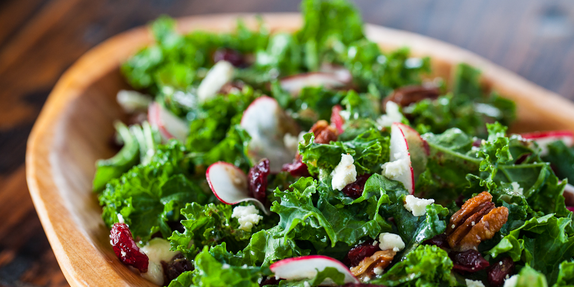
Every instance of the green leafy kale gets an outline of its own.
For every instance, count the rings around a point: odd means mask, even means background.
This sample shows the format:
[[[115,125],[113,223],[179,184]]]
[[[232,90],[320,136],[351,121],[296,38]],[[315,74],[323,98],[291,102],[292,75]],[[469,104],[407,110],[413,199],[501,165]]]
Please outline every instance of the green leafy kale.
[[[168,145],[160,146],[147,165],[140,164],[134,167],[120,177],[109,182],[99,197],[100,204],[104,207],[102,217],[109,227],[118,221],[118,215],[121,215],[130,228],[133,236],[145,242],[154,234],[159,231],[165,239],[173,232],[167,223],[177,221],[180,217],[180,209],[190,202],[206,203],[208,197],[195,181],[190,178],[190,171],[192,167],[187,157],[185,148],[178,141],[172,141]]]

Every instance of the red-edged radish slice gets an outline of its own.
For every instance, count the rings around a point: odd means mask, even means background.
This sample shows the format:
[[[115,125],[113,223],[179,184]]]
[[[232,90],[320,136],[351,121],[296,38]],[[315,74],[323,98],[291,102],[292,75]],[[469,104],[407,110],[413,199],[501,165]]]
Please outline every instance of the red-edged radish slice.
[[[208,167],[206,174],[206,178],[210,188],[216,197],[224,204],[233,205],[247,201],[252,202],[266,214],[270,212],[265,208],[264,204],[250,195],[248,188],[248,177],[241,169],[227,162],[216,162]]]
[[[352,80],[352,75],[350,71],[342,66],[328,63],[323,63],[320,68],[320,72],[329,73],[334,74],[340,81],[345,83],[347,84],[351,84]]]
[[[390,151],[390,162],[383,164],[383,175],[388,178],[401,182],[410,194],[414,194],[414,171],[412,167],[411,158],[409,150],[409,145],[405,134],[401,128],[400,123],[393,123],[391,126]]]
[[[167,140],[174,138],[181,141],[185,141],[189,132],[189,128],[186,122],[159,105],[159,104],[155,102],[149,105],[148,112],[148,120],[151,125],[158,128],[159,131],[163,138]]]
[[[222,87],[233,79],[234,72],[234,68],[232,64],[226,61],[218,61],[208,72],[205,77],[201,82],[197,90],[197,94],[200,101],[205,101],[216,96]]]
[[[289,280],[314,279],[319,272],[324,270],[327,267],[332,267],[337,269],[341,273],[345,275],[345,279],[344,283],[360,283],[358,279],[354,276],[346,266],[342,263],[333,258],[319,255],[311,255],[309,256],[305,256],[281,260],[271,265],[270,269],[275,275],[275,277]],[[333,281],[328,278],[320,284],[336,285]]]
[[[335,105],[332,109],[332,114],[330,120],[332,125],[336,128],[339,133],[340,134],[344,132],[343,126],[344,122],[344,120],[340,114],[341,110],[342,112],[342,107],[339,105]]]
[[[312,72],[308,73],[300,74],[297,75],[286,77],[280,80],[280,84],[283,90],[288,92],[293,95],[297,95],[303,88],[308,87],[317,87],[322,86],[328,89],[333,89],[345,87],[348,83],[342,81],[341,77],[334,73],[318,72]]]
[[[248,107],[244,113],[240,124],[242,128],[246,130],[251,137],[248,149],[249,156],[256,162],[266,157],[270,162],[270,169],[272,173],[277,173],[281,171],[283,165],[292,162],[295,156],[296,150],[291,149],[285,145],[284,139],[286,134],[290,134],[296,137],[299,133],[299,129],[297,125],[281,108],[274,98],[264,96],[257,99]]]
[[[425,170],[430,150],[427,142],[422,138],[418,132],[409,126],[401,123],[395,124],[401,129],[404,135],[408,145],[408,150],[410,154],[412,169],[413,167],[415,183],[420,174]]]
[[[568,146],[572,146],[574,143],[574,133],[570,131],[547,131],[545,132],[536,132],[521,134],[522,138],[531,140],[536,142],[541,149],[541,155],[545,155],[549,152],[547,146],[551,143],[555,141],[561,140]]]

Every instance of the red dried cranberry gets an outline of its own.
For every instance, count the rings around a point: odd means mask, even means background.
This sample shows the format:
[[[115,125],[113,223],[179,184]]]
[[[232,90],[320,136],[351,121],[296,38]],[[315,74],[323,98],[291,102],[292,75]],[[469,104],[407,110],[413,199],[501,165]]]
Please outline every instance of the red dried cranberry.
[[[483,258],[481,254],[476,250],[472,249],[467,251],[459,252],[452,252],[448,255],[454,263],[453,270],[461,272],[465,272],[472,273],[488,268],[490,265],[488,261]]]
[[[242,53],[239,52],[239,51],[227,48],[222,48],[217,50],[216,50],[213,55],[213,61],[216,63],[223,60],[228,62],[232,64],[233,66],[237,67],[241,67],[245,65],[245,59]]]
[[[259,286],[273,285],[279,285],[279,284],[281,280],[278,279],[274,276],[270,276],[265,278],[260,282]]]
[[[352,248],[345,257],[343,261],[348,267],[354,267],[358,265],[363,259],[372,255],[376,252],[380,250],[379,245],[377,244],[373,244],[374,242],[373,240],[369,240]]]
[[[464,195],[460,195],[455,201],[455,204],[460,208],[461,208],[465,201],[464,199],[465,199]]]
[[[434,245],[442,249],[449,249],[450,247],[448,243],[446,234],[441,234],[425,241],[424,240],[424,244],[430,245]]]
[[[292,162],[294,163],[284,164],[281,171],[285,171],[289,172],[292,176],[297,177],[299,176],[304,177],[310,176],[307,165],[303,163],[300,157],[298,157]]]
[[[264,203],[266,199],[267,178],[270,173],[270,164],[268,159],[263,159],[249,170],[248,177],[248,188],[254,198]]]
[[[531,157],[531,154],[524,154],[520,156],[515,162],[515,164],[521,164],[526,161],[526,158],[527,160],[530,155]]]
[[[110,240],[115,254],[124,264],[132,266],[136,268],[143,273],[147,272],[149,261],[148,256],[142,252],[133,239],[132,234],[128,226],[123,223],[115,223],[112,228],[110,234]]]
[[[566,207],[569,211],[574,212],[574,207],[572,206],[568,206]]]
[[[348,196],[354,199],[361,197],[363,192],[366,181],[370,178],[371,174],[365,174],[360,176],[359,176],[356,181],[345,186],[342,190],[343,193]]]
[[[488,280],[491,286],[497,287],[499,286],[503,286],[505,280],[514,273],[514,268],[515,264],[513,260],[509,257],[505,257],[492,266],[488,271]]]
[[[472,146],[475,147],[480,147],[482,143],[482,139],[477,139],[473,141]]]

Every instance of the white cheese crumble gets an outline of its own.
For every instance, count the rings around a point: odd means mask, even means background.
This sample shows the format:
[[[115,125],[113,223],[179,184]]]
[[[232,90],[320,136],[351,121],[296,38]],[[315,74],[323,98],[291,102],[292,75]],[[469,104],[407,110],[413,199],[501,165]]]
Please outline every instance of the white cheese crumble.
[[[373,270],[373,272],[377,275],[379,275],[383,273],[383,269],[380,267],[375,267]]]
[[[382,165],[382,175],[386,177],[387,178],[395,180],[396,179],[401,175],[405,173],[410,166],[409,165],[409,158],[400,158],[400,159],[390,162],[388,162]]]
[[[254,225],[258,224],[263,217],[259,215],[259,210],[253,205],[248,205],[246,206],[237,206],[233,209],[232,218],[236,218],[240,225],[240,229],[245,231],[250,232]]]
[[[147,255],[149,259],[148,270],[146,273],[142,273],[141,276],[154,283],[158,285],[163,286],[164,282],[164,274],[162,265],[160,261],[169,261],[179,253],[170,250],[171,245],[167,240],[160,238],[154,238],[141,248],[141,251]]]
[[[396,252],[397,252],[405,248],[405,244],[400,236],[396,234],[390,233],[381,233],[379,236],[379,243],[380,241],[379,248],[382,250],[387,250],[391,249]]]
[[[524,195],[523,194],[523,188],[516,182],[511,182],[512,190],[513,195],[520,196]]]
[[[434,199],[424,199],[418,198],[412,195],[407,195],[405,199],[405,202],[404,207],[409,211],[415,216],[421,216],[426,214],[426,206],[427,206],[435,202]]]
[[[125,222],[125,221],[122,215],[118,213],[117,216],[118,218],[118,222],[122,224],[126,223]]]
[[[304,282],[304,287],[311,287],[310,283],[307,281]]]
[[[466,285],[469,287],[485,287],[485,286],[481,281],[475,280],[465,279]]]
[[[403,118],[403,116],[399,110],[399,106],[395,103],[391,101],[388,101],[385,106],[386,114],[381,116],[377,121],[377,125],[378,124],[382,127],[388,127],[392,125],[392,123],[397,122],[401,122]]]
[[[356,168],[354,165],[354,160],[352,156],[348,154],[342,154],[341,160],[331,174],[332,178],[332,188],[335,190],[341,190],[347,185],[356,181],[357,177],[357,173]]]
[[[227,83],[233,79],[234,69],[233,65],[226,61],[219,61],[209,70],[205,77],[200,84],[197,90],[197,95],[200,101],[204,101],[216,95],[223,86]]]
[[[520,275],[516,274],[505,280],[504,283],[503,287],[515,287],[517,285],[519,276]]]

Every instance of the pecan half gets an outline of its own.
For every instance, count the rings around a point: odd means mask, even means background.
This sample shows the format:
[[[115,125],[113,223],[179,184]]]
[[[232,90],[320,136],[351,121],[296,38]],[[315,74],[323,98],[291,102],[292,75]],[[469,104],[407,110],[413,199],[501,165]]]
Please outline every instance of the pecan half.
[[[389,96],[384,99],[383,103],[383,107],[385,106],[387,101],[392,101],[403,107],[409,106],[410,104],[415,103],[428,98],[431,99],[435,99],[439,97],[440,91],[438,87],[429,85],[425,85],[421,86],[407,86],[399,88],[393,91]]]
[[[376,276],[381,274],[384,269],[389,266],[393,259],[396,253],[395,251],[389,249],[389,250],[378,251],[369,257],[364,258],[358,265],[350,269],[351,273],[361,281],[368,281]]]
[[[468,200],[462,205],[461,209],[454,214],[450,219],[450,223],[446,231],[448,243],[451,248],[457,251],[464,251],[472,249],[476,250],[481,241],[491,239],[501,228],[506,222],[508,218],[508,209],[505,207],[496,207],[492,201],[492,195],[487,192],[483,192],[478,195]]]
[[[314,142],[320,144],[327,144],[332,141],[336,141],[338,137],[338,133],[336,128],[328,124],[328,122],[324,120],[320,120],[314,124],[311,128],[310,131],[314,134],[315,138]]]

